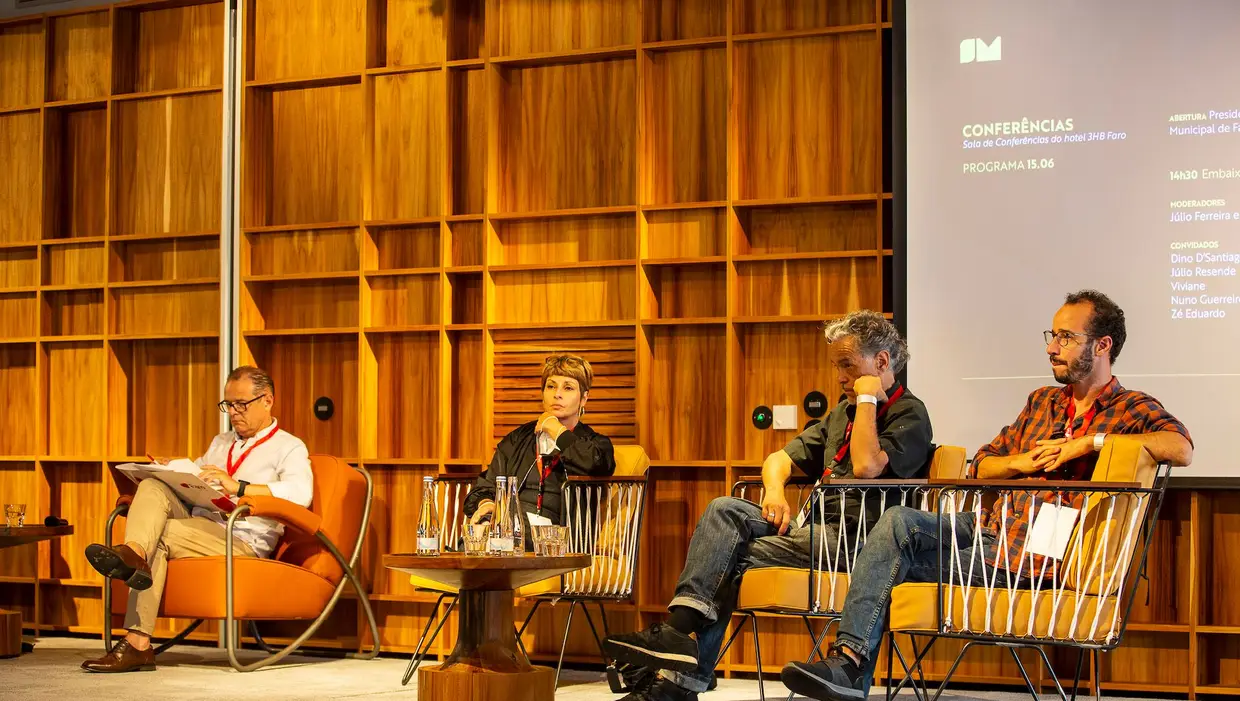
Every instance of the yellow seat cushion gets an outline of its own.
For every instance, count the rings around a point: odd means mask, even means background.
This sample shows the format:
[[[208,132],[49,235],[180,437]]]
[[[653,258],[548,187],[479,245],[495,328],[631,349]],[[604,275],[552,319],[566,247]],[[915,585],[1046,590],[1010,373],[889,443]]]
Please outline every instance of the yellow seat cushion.
[[[1018,590],[1010,594],[1005,587],[995,588],[989,609],[989,626],[987,620],[987,594],[983,587],[970,588],[967,602],[961,587],[951,589],[954,600],[949,618],[944,599],[944,617],[953,621],[955,630],[1000,635],[1028,636],[1103,641],[1110,630],[1117,600],[1114,596],[1103,598],[1085,595],[1078,613],[1076,592],[1065,590],[1061,594],[1052,630],[1051,617],[1056,608],[1054,591],[1042,590],[1035,595],[1032,590]],[[892,590],[890,610],[890,629],[899,632],[937,632],[939,627],[936,607],[937,583],[903,583]],[[1094,629],[1094,621],[1100,605],[1102,609]],[[1010,626],[1008,620],[1009,611],[1013,611]]]
[[[747,570],[743,575],[738,595],[737,608],[747,610],[810,610],[809,570],[805,568],[777,567],[761,567]],[[842,573],[825,573],[821,579],[820,586],[815,587],[815,594],[824,611],[840,611],[848,591],[849,575]]]

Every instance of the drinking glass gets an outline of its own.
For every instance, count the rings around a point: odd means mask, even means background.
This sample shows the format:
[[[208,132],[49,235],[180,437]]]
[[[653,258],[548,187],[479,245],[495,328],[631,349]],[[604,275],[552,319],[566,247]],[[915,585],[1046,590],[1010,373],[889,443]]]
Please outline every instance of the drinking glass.
[[[22,527],[24,523],[25,508],[25,504],[4,504],[6,526],[13,528],[18,527]]]
[[[540,525],[532,527],[532,531],[535,554],[539,556],[556,557],[567,554],[568,540],[568,527],[559,525]]]
[[[490,524],[484,523],[479,524],[465,524],[464,531],[463,537],[466,556],[481,556],[486,555],[489,535],[490,531]]]

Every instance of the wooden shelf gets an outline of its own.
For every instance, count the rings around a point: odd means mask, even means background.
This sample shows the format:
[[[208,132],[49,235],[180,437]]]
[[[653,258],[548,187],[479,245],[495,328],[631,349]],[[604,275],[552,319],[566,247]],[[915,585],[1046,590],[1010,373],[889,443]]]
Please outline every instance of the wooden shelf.
[[[109,288],[129,289],[182,287],[212,285],[219,285],[221,280],[217,277],[200,278],[177,280],[150,280],[128,281],[117,281],[107,283]]]
[[[44,242],[39,240],[32,240],[30,241],[6,242],[0,242],[0,250],[16,250],[32,248],[37,248]]]
[[[35,343],[39,341],[39,337],[6,337],[0,340],[0,345],[18,345],[22,344]]]
[[[358,279],[361,274],[357,271],[340,271],[338,272],[313,272],[264,275],[250,275],[242,276],[242,282],[255,284],[289,282],[294,281],[312,281]]]
[[[711,201],[709,202],[691,202],[675,203],[653,204],[645,204],[640,206],[640,210],[644,212],[662,212],[687,211],[703,209],[722,209],[727,207],[727,202],[723,201]]]
[[[444,328],[448,331],[481,331],[484,329],[484,325],[480,323],[463,323],[459,324],[446,324]]]
[[[413,73],[436,71],[442,70],[444,67],[443,63],[436,62],[434,63],[428,63],[412,65],[371,68],[365,71],[366,75],[373,76],[388,76]]]
[[[213,86],[177,88],[151,91],[114,94],[110,99],[117,102],[169,97],[174,97],[204,94],[223,91],[223,85],[215,85]]]
[[[357,327],[320,327],[314,328],[267,329],[263,330],[245,330],[241,332],[243,336],[259,338],[260,337],[284,337],[357,334],[362,330]]]
[[[471,58],[467,59],[457,59],[447,61],[445,65],[449,68],[468,68],[481,67],[485,65],[485,60],[480,58]]]
[[[38,582],[37,578],[33,577],[0,576],[0,583],[13,584],[35,584]]]
[[[40,578],[40,583],[66,587],[81,588],[91,588],[102,589],[103,583],[101,577],[98,581],[67,578]]]
[[[877,23],[826,27],[811,29],[750,33],[733,35],[732,40],[738,43],[811,38],[863,32],[873,32],[880,28]]]
[[[359,228],[363,223],[354,221],[352,222],[330,222],[307,224],[297,224],[243,227],[242,231],[246,234],[257,234],[302,231],[321,231],[341,229],[352,229]]]
[[[575,328],[607,328],[634,327],[639,323],[635,320],[584,320],[569,322],[535,322],[513,323],[497,323],[487,324],[487,328],[494,330],[542,330],[552,326],[570,324]]]
[[[407,466],[437,466],[440,464],[438,458],[362,458],[362,464],[367,466],[374,465]]]
[[[365,327],[363,331],[369,334],[396,334],[419,333],[432,333],[440,331],[440,326],[436,324],[427,324],[425,325],[387,326]]]
[[[0,108],[0,116],[25,113],[28,112],[37,112],[41,110],[43,106],[40,103],[39,105],[19,106],[14,107]]]
[[[371,270],[363,271],[364,277],[416,276],[433,275],[438,275],[442,270],[437,267],[427,267],[425,268],[407,268],[380,270]]]
[[[0,288],[0,295],[29,294],[38,292],[41,288],[37,285],[31,286],[12,287],[4,288]]]
[[[720,460],[686,460],[682,461],[668,460],[650,460],[651,467],[665,468],[669,467],[688,468],[723,468],[727,465],[726,461]]]
[[[108,240],[105,236],[88,236],[86,237],[78,237],[46,238],[39,242],[42,246],[59,246],[104,243]]]
[[[644,319],[640,320],[641,325],[646,326],[685,326],[708,325],[722,325],[727,323],[727,317],[701,317],[697,318],[677,318],[655,319]]]
[[[1195,627],[1198,633],[1213,634],[1240,634],[1240,626],[1218,625],[1199,625]],[[1130,629],[1135,624],[1130,624]]]
[[[1240,685],[1204,684],[1196,684],[1193,689],[1199,694],[1217,695],[1230,695],[1235,696],[1240,695]],[[1164,688],[1151,688],[1150,690],[1155,692],[1172,693],[1184,693],[1185,687],[1176,687],[1168,686]],[[1102,685],[1103,689],[1112,688],[1123,690],[1141,691],[1145,689],[1128,689],[1122,686],[1118,686],[1112,687],[1110,683],[1104,681]],[[1157,685],[1148,685],[1152,687]]]
[[[637,213],[637,207],[633,205],[594,207],[538,211],[493,213],[487,215],[491,221],[514,221],[551,219],[573,217],[582,217],[604,215]]]
[[[107,340],[115,342],[127,342],[173,340],[195,340],[218,339],[221,335],[216,332],[172,332],[168,333],[146,333],[124,334],[110,334]]]
[[[733,322],[737,324],[767,324],[790,323],[823,323],[837,319],[844,315],[799,315],[777,316],[752,316],[734,317]]]
[[[257,89],[271,89],[275,90],[305,88],[330,87],[360,83],[364,74],[360,72],[346,72],[336,74],[302,77],[295,77],[267,80],[250,80],[245,82],[245,87]]]
[[[443,221],[443,217],[422,217],[406,219],[376,220],[367,220],[362,223],[369,228],[390,228],[412,226],[420,226],[438,224]]]
[[[444,272],[450,275],[453,274],[471,274],[482,273],[484,270],[484,266],[480,265],[471,265],[469,266],[452,266],[444,268]]]
[[[66,109],[71,108],[106,107],[108,101],[108,97],[98,97],[75,99],[70,99],[46,102],[43,106],[46,109]]]
[[[825,251],[794,253],[737,254],[733,256],[733,261],[738,263],[749,262],[763,262],[787,260],[809,260],[869,257],[877,257],[885,252],[878,250],[855,250],[853,251]]]
[[[221,235],[219,231],[210,231],[198,232],[185,232],[145,233],[140,234],[112,235],[108,237],[108,241],[115,243],[120,242],[132,242],[155,241],[191,239],[198,239],[219,238]]]
[[[727,256],[704,256],[702,257],[672,258],[652,259],[645,259],[641,261],[642,265],[647,266],[680,266],[711,265],[728,262]]]
[[[3,455],[5,456],[0,456],[0,463],[25,462],[32,462],[37,460],[37,456]]]
[[[42,343],[72,343],[95,342],[101,342],[105,339],[103,334],[81,334],[77,335],[64,335],[60,336],[52,335],[44,335],[39,338]]]
[[[642,43],[642,49],[649,51],[661,51],[665,50],[722,47],[726,46],[728,40],[726,36],[667,40]]]
[[[634,260],[602,260],[598,261],[563,262],[557,263],[539,263],[490,265],[489,270],[494,273],[530,271],[576,270],[614,268],[623,268],[636,266],[638,261]]]
[[[495,57],[489,60],[491,64],[510,66],[538,66],[615,59],[635,59],[637,55],[637,45],[590,49],[585,49],[557,52],[545,52],[520,55]]]
[[[787,207],[806,205],[822,205],[878,202],[881,196],[877,194],[859,194],[855,195],[844,195],[805,197],[774,198],[751,199],[734,201],[732,205],[737,209]]]
[[[446,221],[451,222],[482,222],[486,219],[486,215],[482,214],[456,214],[446,216]]]

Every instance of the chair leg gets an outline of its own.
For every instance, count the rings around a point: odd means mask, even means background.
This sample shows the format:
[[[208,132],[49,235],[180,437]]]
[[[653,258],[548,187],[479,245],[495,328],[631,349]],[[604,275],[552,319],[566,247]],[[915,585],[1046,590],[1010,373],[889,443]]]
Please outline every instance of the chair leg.
[[[938,701],[938,700],[950,681],[959,665],[970,647],[975,644],[975,641],[967,641],[964,645],[945,676],[941,684],[930,701]],[[928,652],[929,647],[925,648]]]
[[[1075,701],[1078,694],[1086,651],[1085,648],[1080,648],[1078,652],[1078,659],[1076,664],[1076,668],[1074,676],[1073,687],[1071,701]]]
[[[608,656],[605,651],[602,644],[602,640],[599,636],[587,606],[586,602],[582,602],[581,607],[588,623],[593,637],[600,652],[601,657],[607,666],[611,665],[612,661]]]
[[[1068,698],[1048,657],[1042,647],[1038,646],[1033,647],[1038,653],[1057,690],[1057,692],[1061,701],[1068,701]]]
[[[1092,650],[1093,664],[1094,694],[1095,701],[1102,701],[1101,683],[1100,651],[1097,649]]]
[[[765,701],[764,684],[761,655],[759,633],[759,625],[756,613],[750,613],[751,627],[753,635],[755,651],[758,682],[759,683],[760,701]]]
[[[251,634],[260,648],[269,654],[277,652],[274,648],[270,647],[262,636],[258,628],[257,621],[250,620],[248,626]]]
[[[560,651],[559,660],[556,667],[555,684],[553,689],[558,690],[558,683],[560,676],[567,645],[567,641],[570,633],[574,610],[580,602],[574,600],[570,602],[570,608],[568,612],[563,640]]]
[[[899,646],[895,643],[894,634],[889,632],[890,649],[899,660],[905,673],[905,677],[897,688],[901,688],[907,682],[919,701],[925,701],[928,694],[920,661],[921,657],[918,650],[915,636],[909,635],[916,661],[910,667]],[[914,671],[916,670],[921,686],[917,686],[919,682],[912,679]],[[889,669],[892,663],[889,659]]]
[[[202,624],[204,619],[197,619],[175,636],[167,641],[159,645],[155,648],[154,653],[157,656],[166,650],[182,642]]]
[[[536,612],[543,602],[543,599],[535,599],[534,604],[529,613],[516,633],[516,642],[519,649],[524,656],[529,660],[529,656],[528,652],[524,646],[522,639],[523,634],[534,616]]]
[[[826,659],[821,652],[820,647],[828,632],[835,621],[834,619],[829,619],[820,633],[815,633],[810,623],[808,616],[801,616],[811,636],[813,646],[810,653],[806,659],[807,664],[812,663],[816,654],[822,662]],[[786,701],[792,701],[795,696],[795,692],[790,692]]]
[[[1026,685],[1028,690],[1035,701],[1039,701],[1039,697],[1036,688],[1033,684],[1023,664],[1018,655],[1016,647],[1008,647],[1008,648]]]
[[[434,605],[430,616],[415,647],[415,651],[402,678],[402,686],[407,685],[412,676],[424,659],[426,654],[436,638],[440,628],[436,628],[435,634],[427,641],[427,635],[431,626],[439,616],[439,608],[447,594],[440,594]],[[456,599],[454,596],[448,607],[444,612],[442,618],[445,622],[455,603]],[[422,651],[424,642],[426,650]]]

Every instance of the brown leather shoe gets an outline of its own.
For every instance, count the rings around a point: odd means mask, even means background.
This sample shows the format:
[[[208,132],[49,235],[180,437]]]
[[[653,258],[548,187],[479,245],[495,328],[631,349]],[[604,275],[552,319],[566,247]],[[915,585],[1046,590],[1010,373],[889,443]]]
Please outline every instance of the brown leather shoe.
[[[103,576],[125,581],[132,589],[139,590],[149,589],[152,584],[150,570],[146,561],[126,545],[115,546],[110,548],[100,544],[90,544],[85,550],[85,555],[92,566]]]
[[[156,670],[154,650],[150,648],[142,651],[137,650],[126,640],[122,639],[114,645],[112,651],[97,659],[84,661],[81,666],[82,670],[104,673],[119,673],[137,671],[152,671]]]

